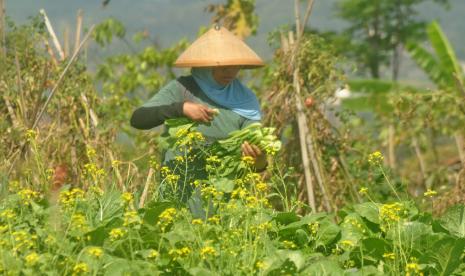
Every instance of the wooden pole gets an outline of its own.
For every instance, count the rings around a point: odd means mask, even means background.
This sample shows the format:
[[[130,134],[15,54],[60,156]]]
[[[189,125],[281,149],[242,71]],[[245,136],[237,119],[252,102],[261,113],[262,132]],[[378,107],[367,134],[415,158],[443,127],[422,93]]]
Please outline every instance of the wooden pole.
[[[80,42],[80,38],[82,25],[82,21],[83,17],[82,10],[78,10],[77,15],[76,29],[75,36],[75,41],[74,52],[76,52],[79,46]]]
[[[69,34],[69,28],[67,25],[64,30],[63,40],[64,52],[64,58],[68,57],[70,55],[70,51]]]
[[[47,29],[51,37],[55,47],[59,55],[60,59],[60,60],[64,60],[64,53],[62,49],[61,45],[56,35],[48,17],[47,16],[44,9],[41,9],[40,12],[43,17],[44,17],[44,21]]]

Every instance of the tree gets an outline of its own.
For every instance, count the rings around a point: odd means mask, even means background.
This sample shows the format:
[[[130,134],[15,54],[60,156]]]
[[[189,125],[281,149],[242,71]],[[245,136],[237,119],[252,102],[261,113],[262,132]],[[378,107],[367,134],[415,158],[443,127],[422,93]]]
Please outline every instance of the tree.
[[[429,0],[341,0],[337,5],[337,11],[339,16],[351,25],[343,33],[351,38],[350,44],[346,48],[346,54],[355,60],[359,67],[363,71],[368,71],[372,78],[381,78],[381,68],[384,66],[392,66],[392,80],[397,81],[401,60],[401,51],[407,40],[418,40],[424,36],[424,28],[425,22],[417,18],[417,9],[419,5]],[[447,4],[449,0],[430,0],[439,3]]]
[[[209,12],[214,14],[212,21],[217,23],[221,23],[228,29],[232,32],[239,37],[244,38],[250,35],[255,35],[258,25],[258,17],[255,12],[255,0],[227,0],[227,4],[211,4],[207,6],[206,10]]]

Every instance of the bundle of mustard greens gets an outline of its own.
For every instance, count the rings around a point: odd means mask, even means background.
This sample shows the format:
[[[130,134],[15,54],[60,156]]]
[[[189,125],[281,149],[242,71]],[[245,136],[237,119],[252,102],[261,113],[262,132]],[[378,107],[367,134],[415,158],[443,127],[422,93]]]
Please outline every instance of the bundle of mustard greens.
[[[206,171],[213,176],[217,178],[226,178],[233,179],[243,177],[251,167],[250,163],[243,159],[241,145],[245,142],[258,146],[262,151],[268,155],[273,155],[281,149],[281,143],[274,134],[275,128],[269,127],[265,127],[260,123],[253,123],[242,129],[231,132],[226,139],[218,140],[211,144],[206,144],[208,143],[198,138],[194,144],[188,137],[195,137],[199,134],[197,130],[198,123],[185,118],[168,119],[165,123],[168,128],[168,130],[163,137],[162,142],[162,146],[180,153],[179,147],[185,146],[194,147],[197,154],[200,154],[205,161]]]

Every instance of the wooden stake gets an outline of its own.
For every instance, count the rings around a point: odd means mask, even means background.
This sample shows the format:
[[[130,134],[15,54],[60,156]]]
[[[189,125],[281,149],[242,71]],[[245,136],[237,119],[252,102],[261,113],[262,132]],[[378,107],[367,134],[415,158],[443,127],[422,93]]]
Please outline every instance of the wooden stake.
[[[463,135],[461,135],[458,131],[454,136],[456,143],[459,155],[461,161],[462,167],[465,167],[465,144]]]
[[[143,192],[141,196],[139,204],[139,208],[143,208],[145,203],[145,201],[148,195],[149,185],[151,181],[154,171],[155,172],[153,168],[150,168],[147,176]]]
[[[388,128],[388,158],[389,166],[393,169],[397,168],[396,167],[396,163],[395,144],[395,129],[393,124],[391,123]]]
[[[421,176],[422,178],[422,184],[425,185],[426,175],[426,166],[421,150],[420,146],[416,137],[413,137],[412,139],[412,143],[419,163]],[[425,186],[425,189],[430,188]]]
[[[69,36],[69,28],[70,27],[66,26],[64,32],[63,38],[64,44],[64,58],[68,57],[70,53]]]
[[[77,15],[76,29],[75,36],[75,41],[74,52],[76,52],[78,48],[80,43],[80,39],[82,24],[83,15],[82,14],[82,10],[78,10]]]
[[[313,8],[314,0],[308,0],[307,5],[306,13],[305,13],[301,28],[300,27],[300,32],[299,36],[300,38],[303,34],[308,21],[311,14]]]
[[[41,9],[40,12],[43,17],[44,17],[44,21],[48,31],[52,38],[52,40],[61,60],[64,60],[64,53],[62,49],[61,45],[58,39],[50,22],[46,14],[44,9]]]
[[[329,196],[324,185],[324,181],[323,181],[321,168],[319,164],[317,156],[315,152],[314,146],[313,137],[312,133],[307,133],[306,135],[306,139],[309,155],[310,153],[310,158],[313,168],[314,173],[321,192],[323,197],[325,208],[327,212],[331,212],[332,208],[330,202]],[[306,125],[308,126],[308,124],[306,121]]]

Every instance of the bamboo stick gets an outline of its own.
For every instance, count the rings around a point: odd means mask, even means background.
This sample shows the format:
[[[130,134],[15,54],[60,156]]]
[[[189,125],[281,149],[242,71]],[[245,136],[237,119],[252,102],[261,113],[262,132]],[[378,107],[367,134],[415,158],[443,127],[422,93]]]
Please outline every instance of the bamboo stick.
[[[297,40],[299,40],[301,33],[302,25],[301,27],[300,16],[300,12],[299,5],[300,1],[298,0],[294,0],[294,4],[295,22],[296,33],[297,35]]]
[[[69,28],[70,27],[66,26],[64,32],[63,38],[64,46],[64,58],[68,57],[70,53],[69,36]]]
[[[143,208],[145,203],[145,201],[148,195],[148,193],[150,181],[152,178],[154,171],[154,169],[152,168],[150,168],[147,176],[143,192],[141,196],[139,204],[139,208]]]
[[[300,29],[300,33],[299,36],[302,36],[304,32],[306,26],[310,16],[313,9],[314,0],[308,0],[307,5],[307,6],[303,21],[302,20],[302,25]]]
[[[458,131],[454,136],[456,143],[462,167],[465,167],[465,144],[463,135],[461,135]]]
[[[319,162],[315,152],[314,145],[313,137],[312,133],[307,133],[306,135],[306,139],[308,150],[313,168],[314,173],[321,192],[323,197],[325,208],[327,212],[331,212],[332,208],[330,202],[329,196],[326,190],[322,176],[321,165],[320,167]]]
[[[52,40],[61,60],[65,60],[64,59],[65,56],[60,43],[56,35],[48,17],[47,16],[44,9],[40,9],[40,14],[44,17],[44,21],[47,29],[52,38]]]
[[[412,138],[412,143],[419,163],[421,176],[422,178],[422,183],[425,184],[426,174],[426,166],[421,149],[418,142],[418,139],[415,137]],[[430,188],[425,186],[425,189]]]
[[[307,149],[306,140],[306,122],[305,115],[303,109],[303,105],[300,97],[301,93],[300,88],[301,88],[298,80],[299,70],[298,66],[296,66],[296,62],[295,58],[296,50],[298,46],[297,43],[294,43],[293,33],[289,31],[289,42],[288,44],[293,50],[291,62],[291,66],[294,68],[293,77],[293,85],[295,93],[295,100],[297,111],[296,120],[297,118],[299,137],[300,147],[306,187],[309,204],[313,212],[317,211],[316,210],[316,206],[314,194],[314,190],[309,158]]]
[[[394,139],[395,131],[394,125],[391,123],[388,128],[388,156],[389,166],[393,169],[397,168],[396,167],[396,162],[395,147],[395,143]]]
[[[80,43],[80,39],[81,33],[82,23],[83,17],[82,10],[78,10],[77,14],[76,25],[75,40],[74,51],[75,53],[78,48]]]
[[[27,111],[24,105],[25,101],[24,97],[24,93],[22,84],[21,71],[20,65],[19,62],[18,53],[15,49],[15,63],[17,79],[17,83],[19,95],[20,100],[19,101],[20,113],[23,124],[27,123]]]

